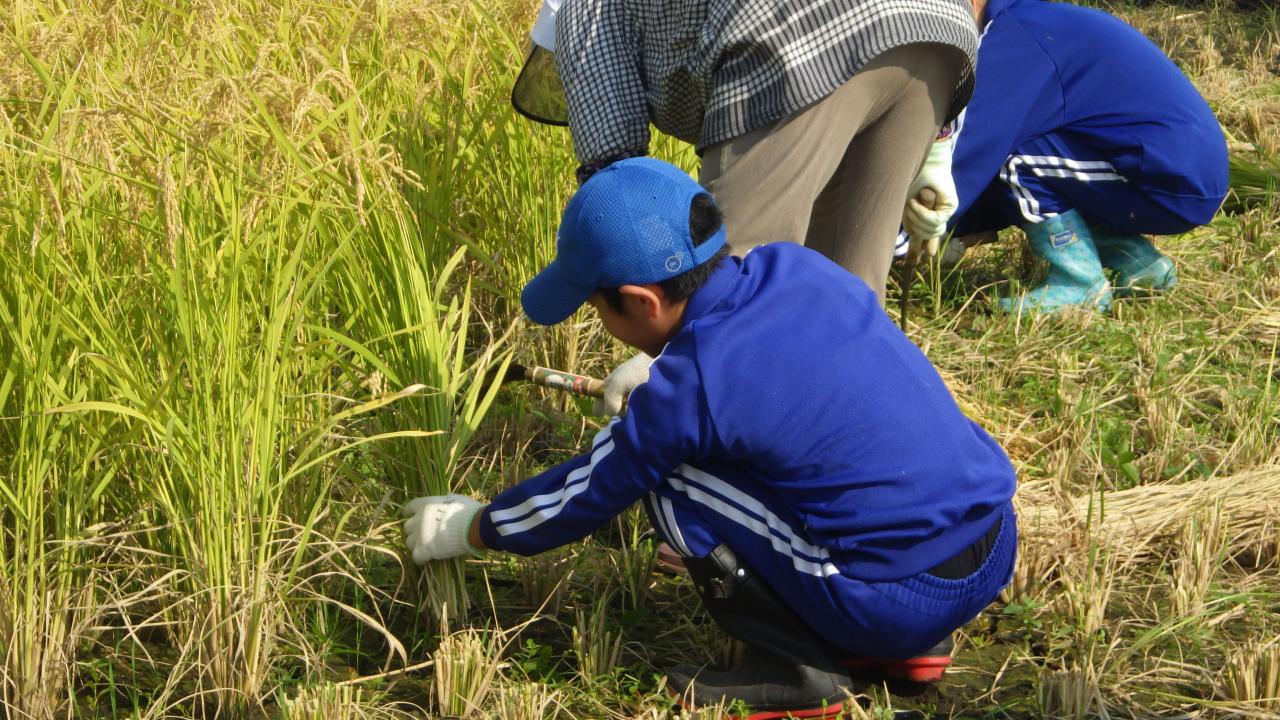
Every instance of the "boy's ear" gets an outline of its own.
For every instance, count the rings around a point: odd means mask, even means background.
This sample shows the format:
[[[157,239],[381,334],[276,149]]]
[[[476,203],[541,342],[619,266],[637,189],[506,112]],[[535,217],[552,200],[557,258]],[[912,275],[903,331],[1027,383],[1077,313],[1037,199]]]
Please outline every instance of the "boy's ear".
[[[642,285],[623,285],[617,289],[626,307],[630,310],[637,309],[642,317],[651,318],[657,318],[665,305],[665,295],[661,287],[656,284],[646,284]]]

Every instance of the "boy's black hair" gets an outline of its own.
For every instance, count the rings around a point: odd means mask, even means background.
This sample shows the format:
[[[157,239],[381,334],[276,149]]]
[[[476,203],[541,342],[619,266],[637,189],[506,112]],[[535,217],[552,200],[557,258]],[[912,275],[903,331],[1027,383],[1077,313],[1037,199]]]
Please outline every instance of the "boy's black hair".
[[[679,301],[687,299],[704,284],[714,270],[730,253],[726,244],[705,262],[681,274],[657,283],[669,301]],[[696,247],[707,241],[719,230],[723,223],[723,215],[710,194],[704,192],[693,197],[689,210],[689,227],[692,244]],[[598,288],[610,309],[618,313],[626,312],[619,288]]]

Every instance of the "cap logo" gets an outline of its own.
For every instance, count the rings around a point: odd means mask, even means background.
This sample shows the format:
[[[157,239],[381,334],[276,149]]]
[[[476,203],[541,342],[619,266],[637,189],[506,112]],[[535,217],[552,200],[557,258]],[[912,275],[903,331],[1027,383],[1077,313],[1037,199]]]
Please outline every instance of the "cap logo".
[[[669,272],[675,272],[681,268],[683,264],[683,255],[680,251],[665,259],[664,267]]]

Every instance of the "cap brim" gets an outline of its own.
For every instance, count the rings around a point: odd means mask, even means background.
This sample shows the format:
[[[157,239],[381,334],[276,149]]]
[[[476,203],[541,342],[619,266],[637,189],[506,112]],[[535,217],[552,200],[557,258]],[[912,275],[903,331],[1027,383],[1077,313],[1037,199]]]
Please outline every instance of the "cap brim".
[[[536,323],[543,325],[555,325],[568,318],[589,299],[597,288],[584,286],[571,281],[566,275],[563,265],[558,260],[554,260],[525,285],[521,294],[521,302],[527,316]]]
[[[530,119],[541,123],[560,126],[568,126],[567,102],[555,62],[555,57],[553,53],[535,43],[531,43],[531,49],[513,87],[511,102],[516,111]]]

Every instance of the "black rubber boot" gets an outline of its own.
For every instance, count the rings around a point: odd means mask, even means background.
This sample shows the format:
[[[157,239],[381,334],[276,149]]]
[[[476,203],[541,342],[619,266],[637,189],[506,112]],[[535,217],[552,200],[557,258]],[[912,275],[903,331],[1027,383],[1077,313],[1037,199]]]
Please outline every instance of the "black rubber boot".
[[[721,544],[706,557],[685,559],[688,572],[713,620],[730,635],[748,646],[743,661],[725,671],[683,666],[668,671],[668,689],[683,706],[702,707],[719,703],[746,705],[751,711],[729,717],[739,720],[768,720],[774,718],[842,718],[850,681],[828,644],[800,619],[749,567],[739,562],[727,545]]]

